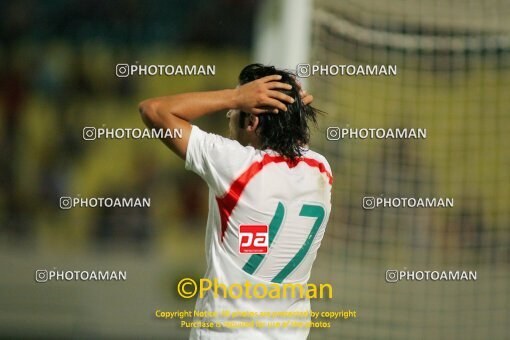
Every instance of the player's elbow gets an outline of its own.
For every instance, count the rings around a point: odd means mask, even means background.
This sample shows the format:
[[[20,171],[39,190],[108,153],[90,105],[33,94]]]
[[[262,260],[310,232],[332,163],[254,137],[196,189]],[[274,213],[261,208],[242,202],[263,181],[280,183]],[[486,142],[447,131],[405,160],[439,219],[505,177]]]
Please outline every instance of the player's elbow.
[[[157,123],[158,119],[158,115],[157,104],[154,100],[149,99],[141,102],[140,103],[138,107],[142,120],[148,125],[154,125]]]

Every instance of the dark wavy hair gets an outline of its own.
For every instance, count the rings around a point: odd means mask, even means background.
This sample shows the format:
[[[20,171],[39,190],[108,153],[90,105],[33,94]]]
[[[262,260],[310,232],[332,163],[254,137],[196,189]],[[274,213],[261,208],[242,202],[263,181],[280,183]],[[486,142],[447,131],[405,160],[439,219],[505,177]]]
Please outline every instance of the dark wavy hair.
[[[278,114],[270,113],[258,115],[259,119],[259,124],[255,132],[260,136],[262,148],[269,148],[294,161],[298,157],[302,157],[303,146],[309,143],[310,135],[309,123],[317,124],[317,115],[321,111],[309,105],[304,105],[299,94],[299,88],[293,73],[285,70],[279,70],[272,66],[267,66],[260,64],[250,64],[243,68],[239,76],[239,83],[242,85],[263,77],[276,74],[282,77],[280,81],[292,85],[292,90],[278,90],[294,99],[294,103],[290,104],[284,103],[287,107],[287,111],[279,110]],[[245,119],[249,114],[241,111],[239,123],[241,128],[244,128]]]

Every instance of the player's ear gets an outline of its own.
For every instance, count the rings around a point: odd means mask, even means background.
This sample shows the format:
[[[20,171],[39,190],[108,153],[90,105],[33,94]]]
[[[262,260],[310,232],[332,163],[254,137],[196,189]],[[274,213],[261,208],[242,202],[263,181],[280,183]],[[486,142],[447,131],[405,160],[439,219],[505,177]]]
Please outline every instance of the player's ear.
[[[250,132],[254,132],[258,126],[258,125],[260,121],[258,117],[256,115],[250,114],[250,115],[248,118],[248,123],[246,129]]]

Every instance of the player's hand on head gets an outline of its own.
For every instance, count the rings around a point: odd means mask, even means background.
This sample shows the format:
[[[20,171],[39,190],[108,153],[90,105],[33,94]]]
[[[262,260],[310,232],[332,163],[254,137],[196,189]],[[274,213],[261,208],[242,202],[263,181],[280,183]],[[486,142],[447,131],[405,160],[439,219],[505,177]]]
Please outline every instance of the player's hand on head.
[[[302,84],[299,80],[294,77],[294,81],[295,80],[298,87],[300,96],[302,101],[304,105],[308,105],[312,103],[314,98],[313,97],[312,95],[302,88]]]
[[[280,90],[291,90],[292,86],[289,84],[277,81],[282,79],[280,75],[270,75],[245,84],[240,86],[236,89],[235,104],[235,108],[248,113],[259,114],[271,112],[276,113],[280,110],[287,111],[287,105],[294,102],[293,98],[281,92]]]
[[[306,91],[304,90],[300,90],[300,93],[301,99],[304,105],[308,105],[312,103],[314,98],[313,97],[313,96]]]

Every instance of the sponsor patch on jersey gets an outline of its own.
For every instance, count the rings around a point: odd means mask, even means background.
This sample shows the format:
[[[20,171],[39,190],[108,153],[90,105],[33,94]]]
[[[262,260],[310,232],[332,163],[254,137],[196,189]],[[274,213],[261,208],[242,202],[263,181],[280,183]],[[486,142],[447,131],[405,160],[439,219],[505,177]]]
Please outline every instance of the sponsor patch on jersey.
[[[241,253],[262,254],[266,254],[268,251],[268,225],[240,225],[239,230],[239,252]]]

